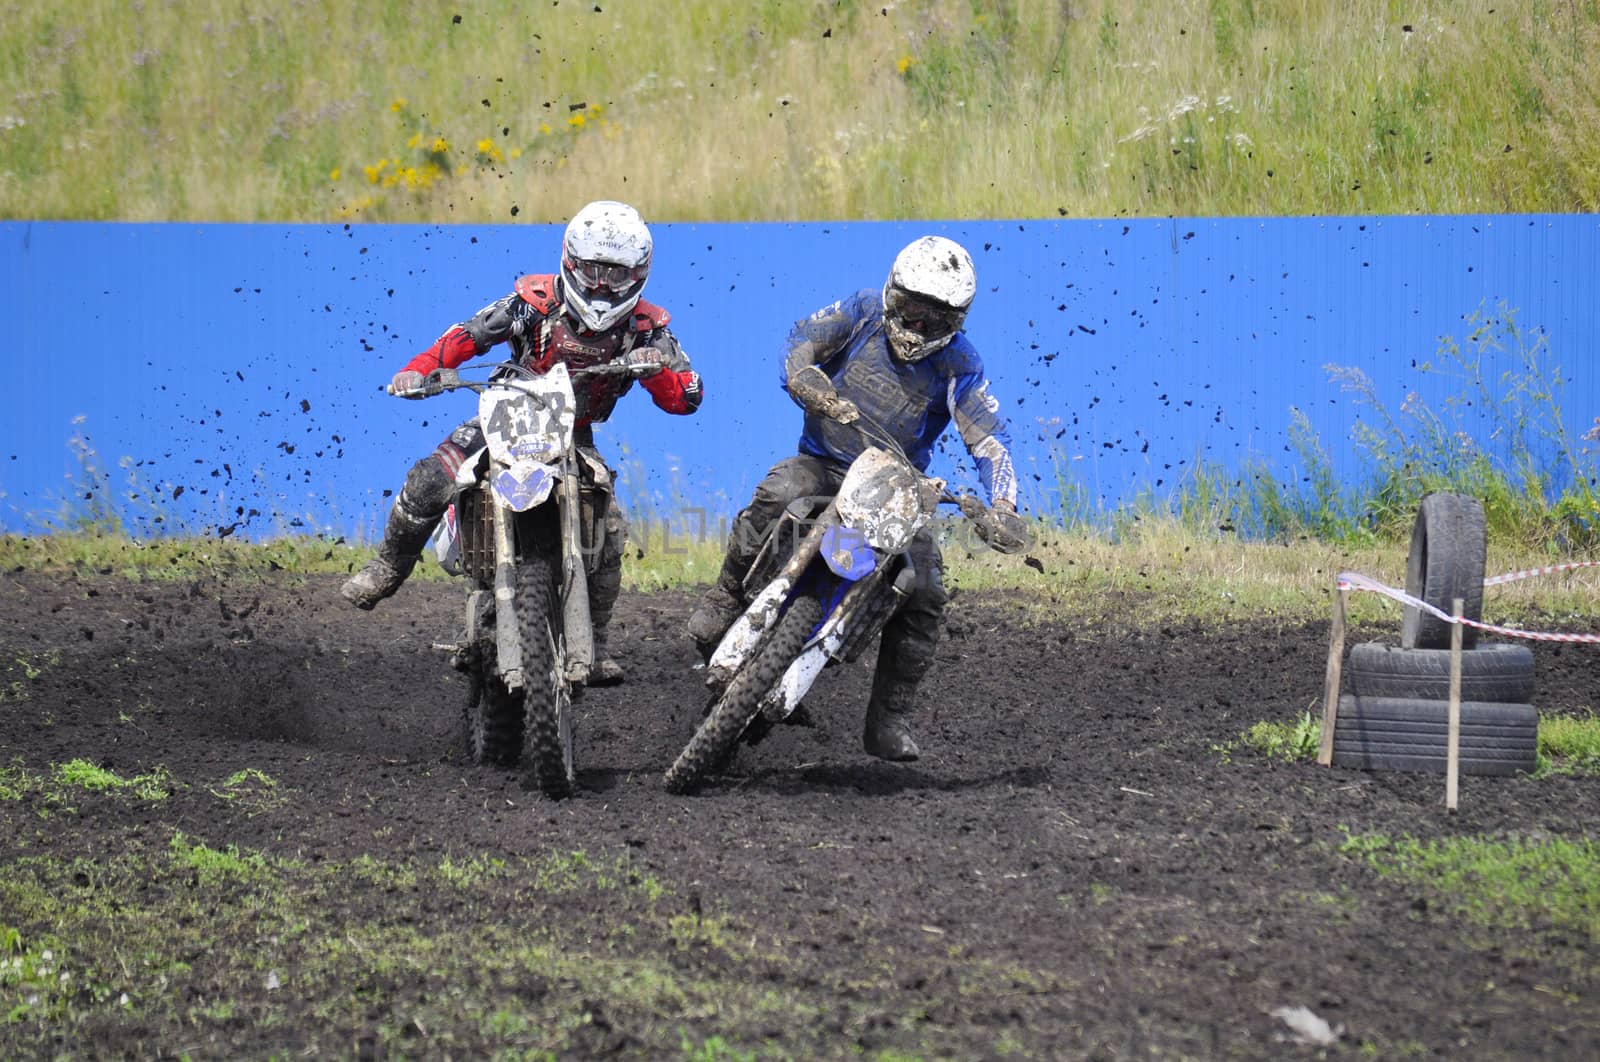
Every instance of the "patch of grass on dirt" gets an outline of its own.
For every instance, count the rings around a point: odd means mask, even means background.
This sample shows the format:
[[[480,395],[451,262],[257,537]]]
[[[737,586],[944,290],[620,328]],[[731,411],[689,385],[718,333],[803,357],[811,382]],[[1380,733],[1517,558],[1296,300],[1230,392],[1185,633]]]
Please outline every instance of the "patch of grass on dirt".
[[[1538,768],[1535,776],[1557,775],[1600,775],[1600,717],[1591,713],[1587,716],[1541,715],[1538,725]]]
[[[53,810],[75,811],[76,793],[86,793],[124,797],[151,803],[165,802],[179,785],[165,768],[158,767],[146,773],[126,778],[110,770],[81,759],[75,759],[65,763],[52,765],[45,773],[31,770],[18,761],[7,767],[0,767],[0,800],[38,799],[41,815],[47,816]]]
[[[890,986],[949,965],[924,956],[896,956],[873,940],[869,921],[857,924],[855,955],[824,983],[788,976],[790,943],[699,900],[684,900],[630,860],[569,852],[514,860],[457,852],[438,862],[370,855],[335,865],[287,859],[174,832],[163,841],[133,837],[121,852],[98,859],[16,858],[0,883],[0,1052],[31,1037],[73,1040],[82,1031],[112,1023],[124,1030],[129,1054],[156,1055],[179,1043],[215,1043],[248,1057],[269,1054],[290,1042],[308,1054],[343,1057],[365,1039],[387,1056],[581,1058],[618,1051],[645,1056],[729,1059],[759,1056],[763,1043],[729,1038],[728,1029],[814,1029],[810,1047],[823,1054],[840,1027],[894,1026],[906,1033],[906,1057],[939,1054],[941,1028]],[[973,1001],[1048,984],[1048,975],[974,960],[959,967],[959,992]],[[379,902],[351,879],[382,887]]]
[[[278,781],[256,768],[245,768],[234,773],[214,787],[208,787],[208,792],[224,802],[245,809],[248,815],[252,815],[284,806],[289,801],[289,795],[280,789]]]
[[[1238,742],[1216,748],[1227,759],[1237,745],[1255,750],[1270,759],[1292,762],[1312,760],[1318,755],[1322,722],[1308,711],[1292,724],[1270,721],[1257,722],[1241,734]]]
[[[52,767],[52,779],[62,787],[74,787],[96,793],[125,792],[138,799],[150,802],[161,802],[169,797],[175,785],[169,773],[163,768],[129,778],[124,778],[112,771],[80,759],[76,759]]]
[[[1581,934],[1592,943],[1600,942],[1600,841],[1533,836],[1499,840],[1471,837],[1454,837],[1425,841],[1374,834],[1348,834],[1340,851],[1363,860],[1381,876],[1396,878],[1425,887],[1433,901],[1479,925],[1497,929],[1527,930],[1549,928]]]
[[[61,660],[61,652],[58,648],[50,650],[43,658],[17,657],[5,667],[4,674],[0,678],[0,703],[25,701],[29,698],[31,684],[43,674],[47,668],[58,666]]]

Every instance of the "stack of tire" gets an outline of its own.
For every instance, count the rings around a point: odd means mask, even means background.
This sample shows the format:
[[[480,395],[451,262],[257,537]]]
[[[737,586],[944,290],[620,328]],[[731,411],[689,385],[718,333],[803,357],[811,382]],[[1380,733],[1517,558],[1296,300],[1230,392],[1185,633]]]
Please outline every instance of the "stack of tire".
[[[1340,696],[1333,743],[1333,764],[1353,768],[1445,773],[1446,768],[1452,624],[1416,606],[1405,606],[1399,647],[1376,642],[1353,645],[1344,669],[1349,693]],[[1533,771],[1536,765],[1538,713],[1528,702],[1534,691],[1533,651],[1523,643],[1479,643],[1477,628],[1462,624],[1459,752],[1458,769],[1462,774],[1501,775]],[[1406,575],[1406,593],[1450,615],[1459,597],[1465,619],[1481,622],[1486,558],[1486,524],[1480,501],[1458,494],[1434,493],[1422,498],[1412,535]]]

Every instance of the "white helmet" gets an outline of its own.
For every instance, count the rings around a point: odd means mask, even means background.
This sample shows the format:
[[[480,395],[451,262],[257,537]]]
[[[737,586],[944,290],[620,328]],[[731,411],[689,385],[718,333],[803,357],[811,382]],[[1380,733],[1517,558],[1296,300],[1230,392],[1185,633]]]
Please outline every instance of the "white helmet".
[[[960,329],[976,293],[976,275],[971,257],[961,245],[941,236],[925,236],[903,248],[895,259],[883,291],[885,331],[892,354],[903,361],[919,361],[942,349]]]
[[[608,330],[631,312],[639,300],[649,272],[653,243],[649,230],[635,208],[616,201],[597,201],[584,206],[572,219],[565,232],[561,265],[562,292],[566,308],[584,327],[592,331]]]

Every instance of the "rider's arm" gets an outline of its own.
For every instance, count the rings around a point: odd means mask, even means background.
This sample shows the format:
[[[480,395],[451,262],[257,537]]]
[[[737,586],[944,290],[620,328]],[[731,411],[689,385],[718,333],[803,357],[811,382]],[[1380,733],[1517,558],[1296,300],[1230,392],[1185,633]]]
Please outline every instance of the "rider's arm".
[[[952,416],[967,448],[977,466],[991,505],[1006,504],[1014,510],[1017,497],[1017,483],[1010,448],[1010,436],[998,402],[988,391],[988,382],[979,366],[976,371],[952,378],[950,392]]]
[[[456,368],[511,336],[517,323],[516,313],[523,307],[523,300],[515,293],[485,307],[471,318],[453,326],[444,333],[428,348],[410,360],[404,370],[426,374],[440,368]]]
[[[866,315],[878,307],[880,297],[875,292],[863,291],[822,309],[795,324],[788,336],[784,352],[781,383],[793,400],[804,408],[810,408],[793,387],[796,377],[815,366],[819,367],[834,357],[846,346]],[[815,377],[813,372],[802,379]]]
[[[694,371],[686,354],[668,328],[659,328],[650,337],[647,345],[660,352],[663,369],[640,380],[640,384],[651,394],[654,404],[668,413],[683,415],[692,414],[699,408],[703,397],[703,386],[699,374]]]

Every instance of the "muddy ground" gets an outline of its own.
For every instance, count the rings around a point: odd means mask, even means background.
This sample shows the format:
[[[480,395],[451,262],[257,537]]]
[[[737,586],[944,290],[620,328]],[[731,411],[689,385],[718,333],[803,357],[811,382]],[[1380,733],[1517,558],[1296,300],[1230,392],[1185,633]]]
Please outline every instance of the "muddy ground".
[[[416,580],[371,616],[341,607],[333,577],[212,577],[141,583],[110,575],[0,574],[0,760],[11,788],[0,793],[0,990],[0,1058],[254,1058],[277,1057],[1453,1058],[1600,1058],[1600,984],[1591,936],[1561,924],[1485,925],[1438,893],[1378,873],[1341,848],[1348,835],[1588,837],[1600,808],[1595,779],[1464,778],[1459,813],[1445,811],[1441,776],[1349,772],[1220,751],[1254,721],[1292,721],[1321,701],[1327,622],[1146,623],[1137,597],[1102,603],[1075,621],[1038,623],[1003,593],[958,595],[917,731],[925,757],[913,766],[878,763],[859,751],[866,668],[830,670],[810,703],[816,726],[782,728],[701,796],[669,797],[659,778],[696,723],[704,698],[681,630],[692,596],[625,594],[616,624],[629,683],[589,693],[580,706],[581,796],[553,805],[525,792],[512,772],[463,764],[455,738],[464,685],[429,644],[454,632],[458,587]],[[1600,705],[1600,669],[1590,647],[1537,646],[1539,706]],[[82,759],[126,778],[165,771],[156,795],[62,789],[52,766]],[[1298,1044],[1277,1008],[1306,1007],[1336,1030],[1331,1045]],[[233,857],[218,870],[196,854]]]

